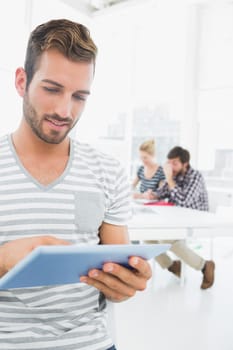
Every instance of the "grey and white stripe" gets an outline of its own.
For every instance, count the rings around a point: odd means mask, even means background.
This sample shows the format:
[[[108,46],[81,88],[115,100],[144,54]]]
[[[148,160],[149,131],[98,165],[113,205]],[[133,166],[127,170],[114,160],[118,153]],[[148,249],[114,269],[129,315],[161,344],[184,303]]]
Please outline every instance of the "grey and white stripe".
[[[71,140],[70,159],[64,172],[57,180],[48,186],[44,186],[36,181],[24,168],[16,154],[10,135],[0,138],[0,244],[19,238],[40,235],[52,235],[75,243],[95,244],[99,243],[98,231],[102,221],[117,225],[126,225],[130,215],[130,203],[129,186],[124,172],[117,161],[93,149],[89,146]],[[106,331],[105,308],[100,301],[100,294],[96,289],[80,283],[76,284],[0,291],[0,349],[7,350],[42,350],[70,350],[74,349],[103,350],[111,346],[112,342]]]

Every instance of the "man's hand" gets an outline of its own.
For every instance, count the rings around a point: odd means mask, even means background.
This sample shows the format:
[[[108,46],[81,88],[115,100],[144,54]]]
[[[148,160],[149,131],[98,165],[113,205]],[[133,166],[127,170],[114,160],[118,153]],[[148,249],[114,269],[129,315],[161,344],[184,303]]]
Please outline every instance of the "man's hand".
[[[136,199],[140,199],[153,200],[158,198],[156,194],[157,193],[154,193],[152,189],[148,189],[148,190],[142,193],[137,193],[139,192],[133,193],[133,198]]]
[[[137,257],[131,257],[129,260],[129,264],[133,269],[131,270],[114,263],[105,263],[102,270],[93,269],[89,271],[88,276],[81,276],[80,281],[92,286],[100,290],[106,297],[108,299],[112,301],[119,302],[123,301],[133,296],[137,291],[141,291],[145,289],[147,282],[152,276],[151,268],[148,262],[141,258]]]
[[[11,241],[4,244],[0,247],[0,278],[11,269],[15,265],[27,255],[34,249],[39,246],[44,245],[66,245],[70,244],[70,242],[63,240],[57,238],[52,236],[46,235],[48,236],[39,236],[35,237],[23,238]]]
[[[165,173],[166,180],[170,189],[174,188],[175,187],[175,183],[173,179],[173,172],[171,164],[167,162],[163,167],[164,175]]]
[[[167,182],[173,179],[173,173],[171,164],[170,164],[167,162],[166,162],[163,167],[163,169]]]
[[[145,199],[149,200],[153,200],[158,198],[156,194],[157,193],[154,193],[152,189],[148,189],[147,191],[142,194],[142,197]]]

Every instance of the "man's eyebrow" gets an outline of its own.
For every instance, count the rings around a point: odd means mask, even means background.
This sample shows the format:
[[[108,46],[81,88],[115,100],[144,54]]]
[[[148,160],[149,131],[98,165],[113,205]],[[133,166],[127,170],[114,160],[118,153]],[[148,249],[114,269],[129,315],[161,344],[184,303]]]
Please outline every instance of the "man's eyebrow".
[[[49,79],[43,79],[42,82],[44,82],[54,85],[58,87],[64,88],[63,84],[62,86],[61,84]]]
[[[45,82],[56,86],[62,88],[63,88],[65,87],[61,84],[55,81],[48,79],[43,79],[42,82]],[[77,90],[77,93],[88,94],[89,96],[90,92],[91,91],[86,90]]]

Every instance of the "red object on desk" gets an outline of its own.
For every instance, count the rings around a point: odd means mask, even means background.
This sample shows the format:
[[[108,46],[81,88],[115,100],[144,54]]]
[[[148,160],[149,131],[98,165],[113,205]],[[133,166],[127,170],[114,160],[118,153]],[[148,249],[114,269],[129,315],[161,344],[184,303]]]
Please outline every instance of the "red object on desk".
[[[174,206],[174,203],[163,201],[154,201],[156,202],[152,202],[144,203],[144,205],[151,206]]]

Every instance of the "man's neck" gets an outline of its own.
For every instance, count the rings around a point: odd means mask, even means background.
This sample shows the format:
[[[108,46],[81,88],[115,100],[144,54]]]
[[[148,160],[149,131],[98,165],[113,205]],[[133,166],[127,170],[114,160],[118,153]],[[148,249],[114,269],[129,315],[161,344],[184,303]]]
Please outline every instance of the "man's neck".
[[[64,172],[69,160],[70,148],[70,139],[67,137],[62,143],[58,144],[50,144],[45,142],[41,140],[35,135],[33,136],[29,134],[22,133],[18,129],[12,136],[12,141],[16,152],[20,161],[29,174],[40,183],[44,185],[48,185],[52,183],[60,177],[63,172]]]

